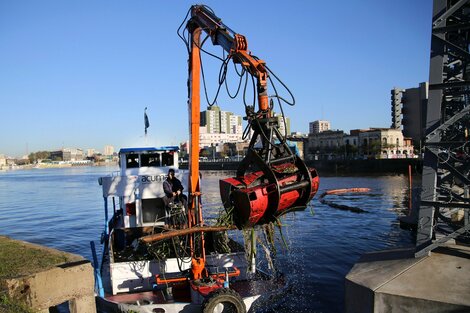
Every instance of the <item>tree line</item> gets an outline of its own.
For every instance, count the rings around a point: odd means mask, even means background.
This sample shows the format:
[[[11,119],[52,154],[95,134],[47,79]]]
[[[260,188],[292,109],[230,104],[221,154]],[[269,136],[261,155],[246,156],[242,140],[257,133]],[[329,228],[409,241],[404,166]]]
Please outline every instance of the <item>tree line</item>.
[[[39,152],[34,152],[29,154],[28,157],[29,161],[32,163],[37,161],[38,160],[50,159],[50,157],[51,153],[48,151],[37,151]]]

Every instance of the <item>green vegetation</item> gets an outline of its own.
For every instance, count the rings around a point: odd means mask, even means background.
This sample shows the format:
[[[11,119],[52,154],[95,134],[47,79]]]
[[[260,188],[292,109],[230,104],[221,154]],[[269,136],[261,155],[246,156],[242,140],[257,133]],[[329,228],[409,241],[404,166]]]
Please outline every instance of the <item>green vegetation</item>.
[[[29,161],[32,163],[36,161],[37,160],[49,159],[50,157],[50,152],[48,151],[37,151],[39,152],[30,153],[28,156]]]
[[[57,253],[33,247],[20,242],[14,241],[6,237],[0,237],[0,279],[11,278],[30,274],[52,268],[54,266],[69,261],[67,256],[65,254]]]
[[[4,294],[0,293],[0,313],[32,313],[36,312],[32,310],[22,303],[19,302],[11,299]]]

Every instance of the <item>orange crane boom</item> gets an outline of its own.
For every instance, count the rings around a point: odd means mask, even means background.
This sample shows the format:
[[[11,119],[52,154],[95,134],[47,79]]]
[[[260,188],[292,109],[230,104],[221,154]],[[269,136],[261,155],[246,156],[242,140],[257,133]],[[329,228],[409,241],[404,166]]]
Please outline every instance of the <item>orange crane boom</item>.
[[[236,177],[220,180],[220,190],[222,201],[226,207],[233,207],[234,220],[238,228],[248,227],[273,221],[279,216],[293,210],[303,210],[318,190],[319,179],[315,169],[308,168],[300,157],[293,153],[279,129],[277,118],[272,116],[272,106],[269,102],[268,92],[269,70],[264,61],[249,53],[246,37],[236,33],[227,26],[205,5],[193,5],[190,10],[191,17],[187,23],[186,27],[190,35],[189,56],[189,103],[190,135],[189,191],[190,195],[189,208],[193,212],[189,227],[202,226],[203,220],[200,199],[199,166],[200,87],[201,65],[200,59],[201,47],[201,32],[207,33],[213,44],[221,46],[228,54],[227,58],[240,65],[256,79],[256,90],[258,105],[255,113],[254,105],[246,108],[246,117],[253,131],[247,154],[240,163]],[[204,247],[203,235],[199,244]],[[204,260],[204,248],[200,256]]]

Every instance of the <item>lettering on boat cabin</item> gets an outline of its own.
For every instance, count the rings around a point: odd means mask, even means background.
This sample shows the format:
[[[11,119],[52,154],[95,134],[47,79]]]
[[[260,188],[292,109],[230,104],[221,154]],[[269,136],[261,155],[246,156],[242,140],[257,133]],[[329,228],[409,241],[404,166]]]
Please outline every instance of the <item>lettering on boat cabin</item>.
[[[141,183],[145,184],[149,184],[155,182],[162,182],[166,179],[166,175],[143,175],[141,176],[140,177]]]

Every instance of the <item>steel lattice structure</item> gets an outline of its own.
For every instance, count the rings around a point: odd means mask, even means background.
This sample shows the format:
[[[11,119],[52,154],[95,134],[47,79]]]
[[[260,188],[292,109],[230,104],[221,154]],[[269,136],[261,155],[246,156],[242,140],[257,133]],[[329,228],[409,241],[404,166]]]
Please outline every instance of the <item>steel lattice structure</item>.
[[[429,83],[429,98],[427,110],[426,137],[422,179],[421,203],[419,212],[416,256],[422,256],[451,238],[469,237],[470,221],[469,213],[470,205],[469,193],[470,181],[470,145],[469,141],[470,116],[470,0],[434,0],[431,48],[430,74]],[[440,238],[435,234],[444,234]]]

